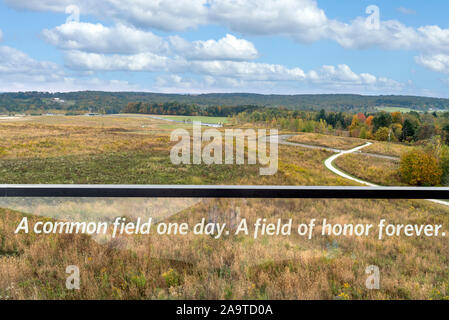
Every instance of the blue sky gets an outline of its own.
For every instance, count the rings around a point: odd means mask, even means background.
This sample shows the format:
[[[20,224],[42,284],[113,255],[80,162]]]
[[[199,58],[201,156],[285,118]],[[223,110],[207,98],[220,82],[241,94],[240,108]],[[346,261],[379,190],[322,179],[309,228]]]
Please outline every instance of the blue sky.
[[[226,92],[246,92],[290,94],[315,93],[401,94],[449,97],[449,2],[436,0],[425,1],[411,0],[380,1],[350,0],[157,0],[152,1],[132,0],[115,1],[111,0],[92,1],[82,0],[0,0],[0,91],[74,91],[78,90],[143,91],[185,93]]]

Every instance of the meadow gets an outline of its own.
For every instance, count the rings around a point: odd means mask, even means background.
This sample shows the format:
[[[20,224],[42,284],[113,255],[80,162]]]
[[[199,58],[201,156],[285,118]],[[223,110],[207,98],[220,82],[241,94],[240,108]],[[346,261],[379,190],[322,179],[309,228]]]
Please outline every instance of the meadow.
[[[383,106],[385,107],[376,107],[376,109],[380,111],[390,112],[396,112],[407,113],[413,111],[420,112],[422,111],[411,109],[412,108],[398,107],[387,107]]]
[[[375,184],[387,186],[406,186],[406,184],[402,181],[399,172],[399,161],[395,161],[386,159],[366,156],[358,154],[346,154],[336,159],[335,163],[339,168],[352,175],[363,180],[375,183]]]
[[[70,183],[81,184],[85,183],[108,184],[236,184],[313,185],[319,184],[348,185],[348,183],[328,172],[323,172],[321,161],[330,156],[329,152],[318,150],[298,150],[284,146],[279,146],[279,169],[277,175],[258,177],[259,165],[173,165],[169,158],[170,150],[176,143],[170,141],[170,134],[175,127],[191,130],[192,124],[172,123],[140,116],[130,117],[79,117],[31,117],[25,120],[0,124],[0,135],[2,139],[0,143],[0,183]]]
[[[288,141],[306,144],[315,145],[332,148],[344,150],[351,149],[361,145],[365,143],[363,139],[353,138],[349,137],[335,136],[328,135],[316,133],[300,133],[288,139]]]
[[[312,145],[315,145],[332,148],[343,150],[348,150],[364,144],[370,141],[372,144],[363,149],[363,152],[385,155],[399,158],[402,154],[413,149],[413,147],[403,144],[391,142],[378,141],[374,140],[356,138],[322,134],[318,133],[299,133],[288,139],[288,141]]]
[[[54,235],[12,234],[23,214],[2,208],[0,218],[0,231],[2,236],[0,268],[0,295],[14,299],[439,299],[448,297],[449,273],[447,266],[449,254],[446,238],[390,238],[380,241],[373,235],[365,238],[349,237],[318,236],[310,240],[300,236],[280,237],[263,236],[257,239],[242,235],[225,237],[218,239],[206,235],[168,236],[155,235],[126,236],[101,244],[90,237],[79,235]],[[293,219],[297,224],[312,218],[319,220],[325,218],[331,223],[377,223],[381,217],[393,223],[431,223],[447,225],[448,212],[435,205],[424,204],[420,201],[350,200],[345,201],[327,200],[247,200],[217,199],[198,203],[169,218],[168,221],[187,222],[192,225],[204,217],[210,217],[211,207],[218,211],[216,220],[229,222],[228,208],[238,207],[242,218],[248,219],[248,223],[254,223],[257,217],[266,217],[269,221]],[[81,290],[70,291],[65,288],[66,265],[78,265],[81,272]],[[365,286],[365,267],[376,264],[381,270],[381,290],[367,290]]]
[[[153,216],[157,221],[198,223],[202,218],[215,222],[226,222],[234,229],[236,221],[246,218],[251,225],[258,218],[287,221],[292,218],[295,223],[325,218],[331,223],[376,223],[383,218],[392,223],[439,224],[449,227],[449,208],[421,200],[219,199],[200,200],[190,199],[19,199],[9,198],[0,200],[0,262],[0,299],[445,299],[449,298],[449,247],[445,238],[393,237],[379,241],[374,234],[367,237],[315,237],[310,240],[301,236],[279,237],[264,236],[254,239],[248,235],[226,236],[219,239],[204,235],[136,235],[105,239],[83,235],[59,235],[13,234],[24,215],[32,221],[45,220],[109,221],[122,216],[132,220],[142,216]],[[169,159],[170,148],[174,143],[168,139],[173,128],[180,127],[190,130],[190,125],[137,116],[123,117],[28,117],[21,120],[0,120],[0,183],[90,183],[185,184],[348,185],[352,183],[329,172],[322,162],[333,154],[326,151],[279,145],[279,169],[277,175],[260,177],[258,165],[190,165],[174,166]],[[358,171],[361,178],[371,179],[379,183],[395,185],[399,183],[394,173],[396,163],[352,153],[338,159],[335,164],[353,174]],[[67,265],[78,265],[81,273],[81,290],[67,290],[65,286]],[[381,290],[367,290],[365,268],[374,264],[381,269]],[[330,146],[351,147],[360,141],[333,138],[326,142]],[[324,143],[325,137],[307,136],[308,142],[315,144]],[[379,142],[379,149],[386,150],[390,145]]]

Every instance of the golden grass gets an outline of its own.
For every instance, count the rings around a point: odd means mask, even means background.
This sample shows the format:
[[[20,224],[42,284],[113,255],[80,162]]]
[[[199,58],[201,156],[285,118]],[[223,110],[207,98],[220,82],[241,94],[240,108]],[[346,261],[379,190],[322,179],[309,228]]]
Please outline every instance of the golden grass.
[[[291,137],[288,141],[301,143],[313,145],[317,145],[327,147],[339,149],[351,149],[366,143],[366,141],[362,139],[329,135],[322,134],[316,133],[300,133],[295,136]]]
[[[344,171],[354,176],[366,181],[381,185],[390,186],[397,186],[406,185],[401,180],[399,169],[399,162],[390,160],[352,153],[353,154],[347,154],[340,157],[335,160],[335,164]]]
[[[384,142],[374,141],[370,141],[374,143],[373,144],[363,149],[363,152],[373,153],[377,154],[381,154],[391,156],[398,157],[398,158],[404,153],[411,151],[414,147],[397,143]]]
[[[2,182],[17,183],[17,179],[10,180],[11,174],[17,178],[24,177],[21,169],[25,165],[28,169],[26,183],[50,183],[51,178],[44,175],[51,172],[52,177],[61,176],[65,161],[73,162],[71,156],[79,156],[78,178],[68,177],[66,182],[57,179],[57,183],[102,183],[101,177],[111,173],[97,164],[89,166],[90,156],[93,162],[96,155],[111,155],[109,159],[119,154],[122,159],[124,154],[129,157],[129,163],[138,152],[141,158],[146,153],[150,163],[142,168],[140,161],[132,168],[116,168],[117,179],[111,179],[120,183],[136,183],[136,170],[148,175],[147,183],[161,183],[152,175],[153,170],[167,173],[166,183],[172,183],[170,176],[172,171],[182,172],[192,170],[191,166],[175,166],[165,162],[155,163],[155,159],[169,159],[170,147],[175,144],[169,141],[170,134],[174,128],[191,129],[191,125],[175,124],[161,120],[157,120],[140,116],[70,117],[52,116],[50,117],[31,117],[26,121],[0,123],[0,161],[15,161],[2,169],[9,180]],[[203,176],[196,176],[188,183],[201,184],[205,182],[220,184],[321,185],[349,185],[350,183],[325,169],[323,162],[331,153],[319,150],[304,150],[295,147],[279,145],[279,172],[273,176],[259,176],[257,168],[245,164],[243,174],[236,168],[239,173],[223,180],[222,175],[216,175],[216,181],[205,180],[205,175],[221,168],[221,166],[202,166]],[[42,163],[35,159],[49,159],[48,163]],[[31,168],[36,171],[34,177]]]
[[[2,210],[0,217],[0,234],[2,238],[0,265],[0,295],[16,299],[332,299],[338,296],[349,299],[419,299],[444,298],[449,284],[449,273],[446,267],[449,259],[449,248],[445,238],[390,238],[380,241],[373,234],[367,238],[316,236],[311,240],[295,235],[288,237],[262,237],[254,240],[249,236],[227,236],[218,240],[208,236],[189,235],[183,236],[125,236],[103,245],[97,243],[87,236],[75,235],[14,235],[13,231],[23,215],[9,210]],[[293,219],[295,224],[314,218],[320,222],[324,217],[331,223],[377,223],[382,217],[392,223],[426,223],[449,225],[448,209],[418,201],[350,200],[209,200],[196,205],[173,217],[169,221],[187,222],[193,225],[208,215],[212,206],[219,211],[216,222],[230,222],[226,210],[232,207],[240,207],[241,218],[247,218],[249,226],[259,217],[265,217],[272,221]],[[365,288],[365,267],[375,264],[381,269],[381,290],[369,290]],[[81,291],[65,289],[66,265],[78,265],[81,272]],[[321,233],[321,225],[315,231]]]
[[[35,158],[46,158],[58,156],[88,154],[96,154],[132,150],[137,150],[166,147],[169,140],[168,129],[160,128],[161,123],[146,120],[105,117],[93,119],[88,117],[36,117],[33,121],[6,123],[0,123],[0,147],[3,151],[0,155],[0,159]]]
[[[362,152],[372,153],[400,157],[402,153],[409,151],[414,147],[398,143],[396,143],[362,139],[350,137],[345,137],[313,133],[302,133],[290,138],[288,141],[327,147],[345,150],[351,149],[369,142],[373,144],[364,148]]]

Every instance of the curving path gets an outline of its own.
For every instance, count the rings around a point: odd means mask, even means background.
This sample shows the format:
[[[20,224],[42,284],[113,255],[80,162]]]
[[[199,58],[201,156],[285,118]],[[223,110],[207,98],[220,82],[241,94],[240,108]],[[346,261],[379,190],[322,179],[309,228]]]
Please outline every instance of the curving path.
[[[356,178],[351,176],[345,173],[337,168],[333,166],[333,161],[343,155],[356,152],[370,145],[372,145],[372,143],[368,142],[368,143],[350,150],[342,151],[337,154],[336,154],[325,160],[325,165],[329,170],[342,177],[356,182],[362,184],[372,187],[378,187],[380,186],[375,184]]]
[[[294,136],[296,135],[278,135],[278,143],[281,144],[285,145],[298,146],[311,149],[319,149],[329,151],[336,153],[346,152],[347,150],[338,149],[329,147],[299,143],[288,141],[289,138]],[[354,148],[357,149],[351,152],[358,152],[361,154],[368,156],[385,159],[390,160],[397,161],[400,159],[397,157],[384,155],[382,154],[370,153],[366,152],[362,152],[359,150],[373,143],[367,143],[367,144],[360,148]]]
[[[382,186],[363,180],[359,179],[348,174],[335,167],[333,163],[336,159],[346,154],[358,152],[361,154],[385,159],[394,160],[400,159],[396,157],[387,156],[379,154],[361,152],[360,150],[372,144],[370,141],[365,144],[349,150],[341,150],[333,148],[320,146],[297,143],[288,141],[287,139],[295,135],[280,135],[278,136],[271,136],[270,139],[271,142],[277,143],[285,145],[296,146],[313,149],[321,149],[337,153],[327,159],[326,159],[324,163],[327,169],[340,176],[344,178],[358,183],[364,185],[371,187],[380,187]],[[428,201],[445,206],[449,206],[449,202],[433,199],[425,199]]]
[[[380,185],[375,184],[356,178],[349,175],[343,172],[337,168],[333,166],[333,161],[337,159],[337,158],[346,154],[353,153],[358,151],[372,144],[372,143],[369,142],[359,147],[344,151],[332,156],[329,158],[325,160],[325,165],[329,170],[342,177],[356,182],[362,184],[372,187],[380,187]],[[439,204],[447,206],[449,206],[449,202],[433,199],[426,199],[426,201],[428,201]]]

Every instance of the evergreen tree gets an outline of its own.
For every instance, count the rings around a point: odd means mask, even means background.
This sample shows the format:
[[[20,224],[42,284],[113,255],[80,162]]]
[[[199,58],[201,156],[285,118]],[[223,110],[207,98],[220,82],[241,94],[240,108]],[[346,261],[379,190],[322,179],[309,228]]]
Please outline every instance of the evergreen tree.
[[[405,140],[407,141],[415,136],[415,131],[416,131],[414,126],[410,120],[406,119],[404,122],[402,132],[402,139],[400,140]]]

